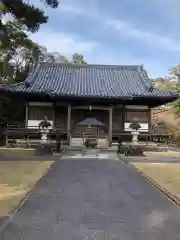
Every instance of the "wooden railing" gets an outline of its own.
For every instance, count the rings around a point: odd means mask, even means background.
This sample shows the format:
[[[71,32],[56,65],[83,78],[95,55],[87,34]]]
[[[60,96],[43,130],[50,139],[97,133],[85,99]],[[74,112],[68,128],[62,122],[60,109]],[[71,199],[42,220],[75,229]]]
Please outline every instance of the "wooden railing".
[[[25,123],[23,122],[13,122],[7,124],[6,134],[7,138],[12,139],[40,139],[41,135],[41,134],[38,128],[25,128]],[[170,134],[167,130],[163,125],[153,125],[152,129],[148,132],[140,132],[140,136],[139,137],[140,141],[146,141],[167,142],[170,138]],[[77,128],[71,130],[71,136],[74,137],[82,137],[82,133],[84,131],[85,136],[97,136],[97,129],[92,127],[93,128],[88,128],[86,127],[83,131],[82,127],[75,127]],[[62,137],[67,138],[68,134],[68,133],[67,129],[63,129],[59,127],[61,126],[56,126],[56,127],[50,130],[49,134],[52,139],[57,139],[58,137]],[[113,130],[112,135],[113,140],[117,140],[120,137],[124,141],[131,141],[132,137],[130,132],[124,132],[114,131]],[[108,135],[108,130],[106,129],[100,129],[99,133],[99,137],[104,137]]]
[[[23,125],[15,123],[17,124],[9,124],[8,123],[7,128],[5,132],[6,132],[6,136],[7,140],[10,139],[22,139],[26,140],[31,139],[40,139],[41,137],[41,133],[38,128],[28,127],[30,128],[20,127]],[[53,128],[54,129],[50,129],[48,134],[53,141],[53,139],[62,138],[67,138],[67,129]]]
[[[168,143],[171,137],[172,136],[168,133],[155,132],[154,130],[154,132],[150,131],[151,132],[140,132],[139,137],[138,136],[139,141],[152,141],[157,142],[161,143],[159,142],[164,142]],[[113,132],[112,135],[113,140],[115,140],[115,141],[119,138],[121,138],[122,141],[128,141],[126,142],[132,141],[132,137],[131,132]]]
[[[12,122],[11,124],[11,122],[7,124],[7,128],[17,128],[15,129],[20,128],[25,128],[25,123],[23,122]]]

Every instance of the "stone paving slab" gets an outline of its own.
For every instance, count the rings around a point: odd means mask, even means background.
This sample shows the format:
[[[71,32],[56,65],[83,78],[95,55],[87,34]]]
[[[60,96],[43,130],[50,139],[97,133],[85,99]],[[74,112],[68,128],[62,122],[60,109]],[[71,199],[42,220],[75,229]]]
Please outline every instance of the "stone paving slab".
[[[98,155],[96,151],[87,151],[83,156],[82,152],[78,151],[67,151],[66,154],[65,152],[61,158],[62,159],[94,159],[98,160],[103,159],[119,160],[119,156],[118,158],[117,153],[111,152],[107,152],[109,151],[105,152],[106,151],[102,152],[99,152]]]
[[[37,188],[8,225],[2,231],[0,235],[0,240],[47,240],[51,239],[56,240],[113,240],[117,239],[122,240],[150,240],[154,239],[159,240],[173,240],[180,239],[180,209],[174,205],[165,197],[142,178],[131,165],[124,164],[120,161],[104,160],[98,161],[94,159],[83,161],[82,159],[70,160],[61,159],[55,163],[47,175],[37,186]]]

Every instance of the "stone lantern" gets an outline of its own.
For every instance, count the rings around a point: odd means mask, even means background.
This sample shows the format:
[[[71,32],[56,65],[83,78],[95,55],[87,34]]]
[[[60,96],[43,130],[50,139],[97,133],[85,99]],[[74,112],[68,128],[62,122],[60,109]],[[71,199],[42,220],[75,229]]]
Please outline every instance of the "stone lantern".
[[[129,127],[133,130],[131,131],[132,139],[132,143],[134,144],[138,144],[138,137],[140,133],[139,132],[140,127],[141,128],[140,124],[139,124],[137,119],[135,118],[134,118],[132,123],[131,123]]]
[[[39,123],[39,127],[41,134],[41,144],[44,145],[48,143],[48,139],[49,127],[51,127],[51,125],[49,121],[46,116],[45,116],[44,120]]]

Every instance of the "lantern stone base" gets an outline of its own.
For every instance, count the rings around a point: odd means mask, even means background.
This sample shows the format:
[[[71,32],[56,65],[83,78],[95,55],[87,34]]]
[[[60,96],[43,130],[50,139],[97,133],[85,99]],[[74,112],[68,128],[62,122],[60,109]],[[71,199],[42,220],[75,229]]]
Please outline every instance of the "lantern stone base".
[[[132,137],[132,143],[133,145],[137,145],[138,143],[138,137],[140,133],[138,132],[140,131],[134,130],[133,129],[131,133]]]

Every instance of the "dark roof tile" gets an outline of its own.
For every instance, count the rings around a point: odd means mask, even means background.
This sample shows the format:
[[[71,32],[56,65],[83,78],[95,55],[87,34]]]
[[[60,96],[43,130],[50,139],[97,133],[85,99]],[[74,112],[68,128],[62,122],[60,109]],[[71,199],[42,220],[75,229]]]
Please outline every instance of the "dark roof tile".
[[[64,64],[59,64],[41,63],[33,68],[29,73],[25,81],[21,83],[17,84],[13,84],[9,86],[9,90],[17,92],[27,92],[31,93],[48,92],[55,95],[60,96],[74,96],[78,97],[85,96],[90,97],[113,98],[120,98],[128,96],[138,96],[161,97],[171,97],[173,93],[163,92],[152,88],[152,81],[148,77],[146,72],[142,66],[122,66],[100,65],[86,65]]]

